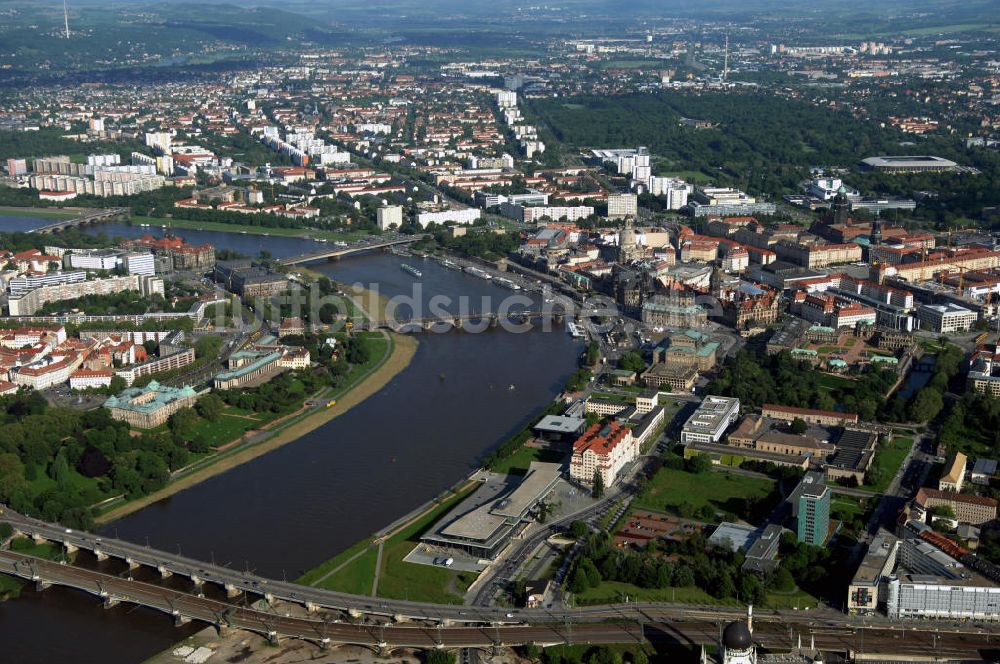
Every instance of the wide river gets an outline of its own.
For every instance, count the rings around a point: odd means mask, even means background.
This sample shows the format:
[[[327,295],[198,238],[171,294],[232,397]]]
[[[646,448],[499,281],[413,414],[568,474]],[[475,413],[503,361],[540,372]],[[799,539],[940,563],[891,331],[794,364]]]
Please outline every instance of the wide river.
[[[480,333],[422,333],[413,362],[380,392],[343,415],[290,444],[104,527],[105,533],[192,556],[256,570],[259,574],[292,578],[384,526],[468,475],[489,451],[526,423],[556,394],[574,367],[581,348],[561,327],[550,332],[513,333],[499,329]],[[17,601],[0,603],[0,638],[4,661],[133,664],[165,648],[195,628],[176,629],[161,613],[123,605],[106,611],[95,598],[77,592],[53,588],[40,593],[28,591]],[[482,297],[497,305],[513,293],[483,280],[439,266],[435,261],[373,253],[309,266],[345,283],[376,284],[382,295],[414,297],[425,305],[432,295],[471,298],[471,311],[483,310]],[[186,240],[255,255],[263,248],[278,257],[304,253],[323,245],[302,239],[194,231],[178,231]],[[89,232],[131,237],[160,230],[107,224]],[[414,292],[414,278],[399,268],[405,260],[422,270],[421,288]]]

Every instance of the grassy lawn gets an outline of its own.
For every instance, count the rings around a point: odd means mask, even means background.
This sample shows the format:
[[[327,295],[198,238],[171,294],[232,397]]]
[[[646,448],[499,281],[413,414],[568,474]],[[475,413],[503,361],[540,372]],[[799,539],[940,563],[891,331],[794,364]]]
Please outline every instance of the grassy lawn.
[[[595,588],[591,588],[575,597],[579,605],[587,605],[624,602],[626,597],[629,601],[650,602],[686,603],[724,606],[743,606],[736,598],[719,599],[696,587],[688,587],[657,589],[642,588],[626,583],[605,581]],[[799,608],[818,605],[816,598],[798,589],[790,593],[769,593],[766,604],[770,608]]]
[[[755,515],[766,515],[776,499],[776,484],[772,481],[726,473],[708,473],[696,474],[664,467],[659,470],[651,480],[647,491],[632,502],[631,507],[668,511],[674,513],[686,512],[693,513],[707,506],[719,511],[729,512],[745,519]]]
[[[496,463],[493,468],[493,472],[517,475],[524,475],[532,461],[549,462],[553,463],[561,461],[566,455],[557,451],[523,447],[512,455]]]
[[[880,493],[885,491],[894,478],[913,443],[913,438],[896,437],[887,445],[881,445],[877,448],[873,466],[878,471],[876,481],[865,486]]]
[[[445,568],[403,562],[403,558],[410,553],[419,540],[420,535],[458,503],[472,492],[474,487],[443,502],[435,508],[400,531],[384,543],[381,578],[379,584],[379,596],[439,603],[460,604],[464,597],[449,590],[450,585],[463,594],[473,578]]]
[[[817,374],[817,381],[820,388],[830,391],[837,389],[848,389],[854,386],[854,381],[843,377],[822,373]]]
[[[845,351],[845,348],[837,346],[822,346],[818,348],[818,353],[823,354],[837,353],[841,353]]]
[[[863,517],[868,510],[871,499],[861,498],[856,498],[848,496],[836,496],[831,502],[831,517],[844,521],[849,521],[855,518]]]
[[[16,538],[11,541],[10,547],[12,551],[49,560],[55,560],[62,557],[63,553],[62,547],[56,544],[49,542],[37,543],[33,540],[28,538]]]
[[[455,592],[463,593],[474,579],[474,575],[459,573],[445,568],[407,563],[402,560],[416,545],[422,533],[476,488],[475,486],[444,501],[385,541],[383,548],[382,570],[379,585],[379,596],[392,598],[453,604],[461,603],[463,597]],[[297,582],[332,590],[362,594],[370,594],[374,580],[377,549],[370,539],[358,543],[303,575]],[[361,555],[321,582],[316,582],[363,550]]]
[[[368,234],[363,231],[338,232],[300,228],[287,228],[262,226],[250,223],[242,224],[153,217],[132,216],[131,220],[133,224],[148,224],[152,227],[159,227],[167,224],[176,229],[188,229],[227,232],[244,232],[248,234],[267,235],[287,237],[308,237],[319,238],[350,243]]]
[[[205,443],[210,447],[216,447],[229,442],[239,437],[249,430],[262,425],[259,419],[248,419],[237,412],[232,412],[228,407],[217,420],[211,421],[200,418],[194,433],[194,439]]]

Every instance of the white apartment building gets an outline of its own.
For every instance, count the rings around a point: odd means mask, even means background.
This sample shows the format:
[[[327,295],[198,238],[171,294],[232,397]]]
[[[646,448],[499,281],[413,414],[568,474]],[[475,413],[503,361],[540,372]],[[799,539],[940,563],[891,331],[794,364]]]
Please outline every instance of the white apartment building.
[[[664,177],[650,176],[646,181],[648,193],[657,196],[663,196],[667,199],[668,209],[674,210],[678,210],[687,205],[689,196],[693,191],[693,187],[689,184],[676,178]]]
[[[681,434],[681,444],[698,443],[716,443],[720,441],[729,427],[736,422],[740,412],[740,402],[738,398],[732,398],[708,395],[683,426]]]
[[[613,193],[608,196],[608,218],[620,218],[638,215],[638,196],[635,194],[629,194]]]
[[[378,208],[376,222],[380,231],[385,231],[393,227],[398,228],[403,225],[403,208],[400,206],[383,206]]]
[[[164,295],[164,285],[161,277],[131,275],[109,278],[39,287],[16,296],[8,297],[8,307],[10,316],[31,316],[47,302],[76,299],[88,295],[105,295],[130,290],[138,291],[142,294],[148,296],[155,294]]]
[[[477,208],[467,208],[459,210],[449,210],[438,212],[423,212],[418,214],[417,218],[417,222],[422,228],[426,228],[430,223],[444,224],[450,222],[461,225],[472,224],[480,218],[482,212]]]
[[[9,292],[13,296],[19,296],[27,292],[43,286],[51,286],[66,283],[72,283],[81,282],[86,280],[86,272],[80,271],[69,272],[67,271],[59,271],[42,275],[22,276],[12,278],[7,283]]]

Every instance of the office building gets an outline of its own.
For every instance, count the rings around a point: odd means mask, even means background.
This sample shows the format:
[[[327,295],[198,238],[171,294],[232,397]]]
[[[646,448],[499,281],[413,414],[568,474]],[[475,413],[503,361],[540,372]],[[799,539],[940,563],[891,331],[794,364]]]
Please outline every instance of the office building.
[[[978,319],[978,315],[976,312],[953,303],[944,304],[925,304],[916,309],[915,316],[919,320],[922,329],[931,331],[936,333],[947,334],[971,329]]]
[[[815,546],[824,546],[829,534],[829,526],[831,491],[825,484],[825,478],[822,472],[807,472],[789,498],[792,508],[792,515],[795,520],[796,534],[799,542]]]
[[[729,427],[736,422],[740,411],[740,402],[738,398],[733,398],[708,395],[683,426],[681,434],[681,443],[685,444],[702,442],[707,443],[716,443],[720,441]]]
[[[216,263],[214,270],[214,277],[216,282],[222,284],[229,291],[243,297],[270,297],[286,291],[290,285],[286,275],[246,261],[226,261]]]

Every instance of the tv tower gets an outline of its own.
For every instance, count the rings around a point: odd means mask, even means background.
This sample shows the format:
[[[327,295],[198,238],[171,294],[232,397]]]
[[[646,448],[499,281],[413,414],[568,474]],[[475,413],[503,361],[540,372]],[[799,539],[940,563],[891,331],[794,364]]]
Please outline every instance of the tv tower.
[[[724,64],[722,78],[723,83],[727,80],[728,72],[729,46],[728,32],[725,36]]]
[[[68,19],[68,15],[67,0],[64,0],[64,17],[65,37],[67,40],[70,39],[70,32]]]

